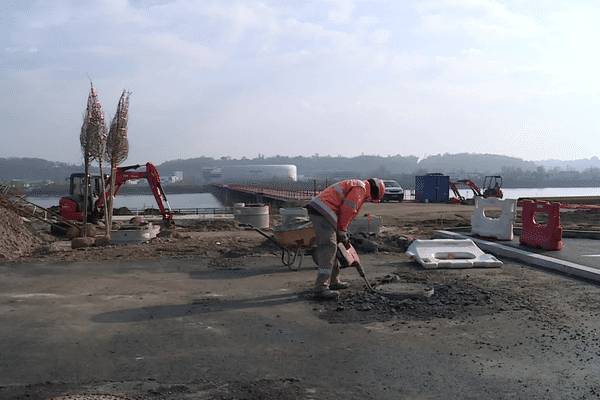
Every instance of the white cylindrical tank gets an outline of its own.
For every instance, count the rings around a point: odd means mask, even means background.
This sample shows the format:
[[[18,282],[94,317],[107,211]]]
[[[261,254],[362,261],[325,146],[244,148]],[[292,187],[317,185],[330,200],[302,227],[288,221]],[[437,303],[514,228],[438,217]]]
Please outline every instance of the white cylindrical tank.
[[[297,181],[297,167],[294,165],[241,165],[237,166],[225,166],[221,167],[221,182],[231,182],[248,181],[252,182],[274,180],[280,180]]]

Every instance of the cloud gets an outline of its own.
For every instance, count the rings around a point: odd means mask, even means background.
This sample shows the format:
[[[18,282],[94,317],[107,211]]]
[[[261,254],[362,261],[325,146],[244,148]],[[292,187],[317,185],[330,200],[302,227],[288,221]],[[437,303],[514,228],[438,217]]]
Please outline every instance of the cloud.
[[[478,40],[499,40],[505,38],[539,37],[541,33],[540,26],[531,18],[508,10],[505,5],[495,1],[487,0],[474,1],[470,0],[447,0],[443,1],[426,1],[418,4],[417,8],[422,16],[419,32],[442,33],[452,31],[463,30]]]
[[[526,133],[548,132],[548,140],[561,144],[561,129],[586,138],[600,128],[594,118],[600,79],[595,69],[600,57],[592,50],[600,46],[599,9],[580,3],[475,0],[373,1],[336,0],[307,2],[268,0],[100,0],[91,3],[74,0],[39,0],[21,6],[2,18],[0,89],[8,95],[0,99],[0,113],[10,121],[1,125],[10,153],[0,152],[0,156],[19,156],[51,148],[45,139],[49,135],[70,149],[64,157],[79,158],[77,143],[70,145],[80,126],[91,77],[110,116],[124,87],[133,92],[130,105],[132,149],[160,164],[162,157],[175,157],[270,154],[344,154],[376,153],[384,146],[394,154],[430,154],[481,149],[495,141],[518,154],[536,153],[536,158],[543,158],[544,145],[536,150]],[[45,145],[25,150],[7,132],[17,132]],[[582,152],[600,152],[600,145],[590,144],[574,151]],[[524,147],[513,145],[519,134]]]
[[[390,69],[392,73],[397,74],[405,72],[417,70],[421,70],[428,66],[429,62],[427,58],[421,54],[410,54],[406,52],[403,52],[394,56],[391,62]]]
[[[220,51],[216,51],[201,45],[183,40],[178,36],[174,34],[155,34],[147,35],[136,35],[131,38],[134,46],[140,46],[136,49],[145,55],[145,59],[149,60],[154,59],[156,63],[161,64],[166,61],[175,64],[183,69],[210,68],[219,68],[223,65],[227,58],[226,54]]]
[[[4,50],[8,53],[35,53],[39,50],[35,47],[24,48],[18,47],[9,47]]]
[[[341,24],[346,23],[351,21],[351,14],[355,7],[354,0],[325,0],[332,3],[337,7],[329,11],[329,19],[331,23],[337,24]]]

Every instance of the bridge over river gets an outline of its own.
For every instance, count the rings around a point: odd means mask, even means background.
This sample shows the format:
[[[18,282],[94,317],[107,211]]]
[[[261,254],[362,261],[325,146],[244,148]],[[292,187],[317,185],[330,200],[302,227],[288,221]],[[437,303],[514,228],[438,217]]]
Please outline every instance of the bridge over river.
[[[296,187],[285,187],[253,185],[231,184],[212,184],[209,190],[224,206],[232,206],[236,203],[255,203],[268,204],[274,207],[292,207],[303,206],[326,187],[326,185],[321,185],[313,184],[311,189],[308,184]]]

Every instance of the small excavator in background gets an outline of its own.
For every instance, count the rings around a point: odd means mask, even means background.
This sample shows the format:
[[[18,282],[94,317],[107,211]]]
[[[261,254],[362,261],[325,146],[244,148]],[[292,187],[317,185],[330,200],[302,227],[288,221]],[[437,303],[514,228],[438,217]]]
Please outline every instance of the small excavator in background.
[[[503,198],[503,194],[501,189],[502,185],[502,179],[500,175],[496,175],[492,176],[485,176],[483,188],[484,188],[483,197],[492,197]]]
[[[115,180],[114,195],[116,196],[119,190],[124,183],[130,180],[146,179],[147,180],[155,198],[164,222],[170,226],[173,222],[173,214],[161,184],[160,176],[156,168],[152,163],[148,162],[146,165],[146,171],[131,171],[140,167],[140,164],[123,167],[117,167],[115,170]],[[69,195],[59,199],[60,216],[68,220],[83,221],[83,216],[85,193],[85,173],[75,173],[70,176],[70,186]],[[109,176],[104,177],[105,185],[104,190],[105,196],[102,195],[102,177],[99,175],[90,175],[88,191],[88,212],[87,221],[93,222],[104,217],[105,213],[105,198],[109,199],[111,192]]]
[[[450,187],[454,193],[455,197],[449,199],[449,203],[460,204],[468,204],[469,202],[465,197],[461,195],[457,187],[458,185],[467,186],[473,191],[474,196],[483,196],[480,190],[475,183],[469,180],[460,180],[456,182],[450,182]],[[473,201],[475,200],[470,199]]]
[[[473,204],[474,199],[467,199],[459,193],[457,186],[462,185],[468,186],[473,192],[474,196],[480,196],[485,198],[492,197],[503,198],[503,193],[501,189],[502,185],[502,179],[500,175],[495,175],[491,176],[486,176],[484,180],[483,191],[480,190],[475,183],[469,180],[460,180],[456,182],[450,182],[450,187],[456,196],[454,198],[450,198],[449,202],[456,204]]]

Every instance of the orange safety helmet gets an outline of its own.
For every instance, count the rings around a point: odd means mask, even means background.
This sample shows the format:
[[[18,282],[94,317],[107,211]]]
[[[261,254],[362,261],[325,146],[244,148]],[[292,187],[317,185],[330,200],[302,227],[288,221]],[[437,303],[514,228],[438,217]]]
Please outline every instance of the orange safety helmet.
[[[378,203],[385,193],[386,189],[384,184],[383,181],[377,178],[372,178],[367,181],[369,183],[371,190],[371,201],[375,203]]]

